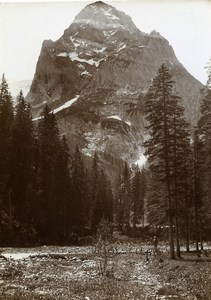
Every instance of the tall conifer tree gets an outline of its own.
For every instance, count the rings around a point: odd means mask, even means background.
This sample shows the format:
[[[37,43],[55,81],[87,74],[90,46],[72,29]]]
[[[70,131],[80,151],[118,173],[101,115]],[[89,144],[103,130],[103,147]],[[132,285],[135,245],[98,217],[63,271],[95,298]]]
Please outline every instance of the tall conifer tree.
[[[23,95],[21,90],[17,98],[16,112],[15,114],[11,132],[10,153],[11,157],[10,158],[11,187],[12,197],[12,201],[15,207],[16,216],[20,221],[25,222],[31,219],[32,208],[32,204],[30,201],[30,197],[34,174],[34,147],[35,143],[34,138],[34,129],[31,115],[29,106],[26,104]]]
[[[204,208],[205,214],[205,222],[209,228],[211,225],[211,206],[210,202],[211,196],[211,62],[208,66],[208,75],[207,88],[202,92],[204,93],[202,102],[201,107],[201,117],[198,124],[198,130],[197,139],[200,147],[199,152],[199,158],[200,162],[199,171],[199,176],[201,185],[202,193],[202,204]]]
[[[125,163],[125,164],[122,175],[121,190],[121,208],[123,215],[123,220],[122,218],[123,224],[123,229],[124,229],[126,234],[129,234],[130,226],[130,220],[131,202],[131,174],[130,169],[127,163]]]
[[[180,104],[180,98],[174,93],[173,86],[174,82],[167,68],[162,64],[158,71],[157,75],[154,79],[146,101],[146,119],[149,123],[146,127],[149,133],[149,139],[145,142],[146,152],[147,153],[151,172],[163,186],[165,190],[164,194],[164,204],[166,208],[166,213],[168,217],[169,235],[170,257],[175,259],[173,225],[174,227],[174,218],[176,215],[176,234],[177,255],[180,256],[180,251],[178,235],[179,234],[178,207],[178,191],[179,171],[177,165],[180,156],[179,151],[180,144],[183,139],[186,139],[186,135],[182,130],[186,124],[183,114],[183,110]]]
[[[102,169],[99,164],[99,161],[97,153],[95,153],[93,162],[93,166],[91,171],[92,183],[92,216],[91,223],[92,231],[95,233],[102,219],[105,219],[111,222],[113,221],[113,196],[110,183],[107,177],[105,172]]]
[[[88,213],[87,190],[86,171],[82,155],[78,147],[77,145],[76,147],[72,162],[72,212],[71,216],[73,231],[82,236],[85,228],[88,224],[88,218],[89,214]]]
[[[133,234],[135,234],[136,228],[137,223],[140,222],[142,216],[142,221],[144,217],[144,204],[145,188],[144,177],[143,173],[139,168],[138,166],[135,166],[134,174],[132,179],[131,186],[131,199],[132,205],[131,210],[133,214]]]
[[[71,232],[71,220],[70,220],[72,212],[72,189],[70,173],[70,157],[68,144],[65,136],[62,136],[60,148],[58,155],[58,165],[56,171],[56,189],[55,193],[56,193],[58,199],[57,203],[57,207],[56,207],[58,214],[57,220],[54,222],[57,222],[58,234],[61,238],[62,241],[67,241],[69,236]]]
[[[10,178],[9,169],[9,157],[8,153],[10,140],[10,135],[11,127],[13,119],[13,107],[12,98],[9,92],[8,85],[4,73],[0,85],[0,211],[4,212],[9,220],[10,229],[12,229],[12,210],[11,195],[11,191],[9,185]]]
[[[57,171],[59,166],[59,155],[61,147],[59,136],[59,132],[55,116],[49,109],[47,105],[44,109],[43,113],[38,125],[38,143],[39,153],[38,172],[37,176],[38,192],[38,197],[39,201],[37,203],[34,215],[40,236],[45,240],[51,239],[49,240],[54,241],[59,239],[58,232],[57,222],[58,214],[58,204],[59,198],[58,200],[57,185],[60,180],[57,175]]]

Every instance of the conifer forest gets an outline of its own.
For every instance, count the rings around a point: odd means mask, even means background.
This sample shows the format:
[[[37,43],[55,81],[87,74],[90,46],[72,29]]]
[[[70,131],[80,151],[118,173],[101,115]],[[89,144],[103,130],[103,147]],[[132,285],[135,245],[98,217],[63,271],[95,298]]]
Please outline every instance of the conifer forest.
[[[174,82],[167,67],[162,63],[144,100],[147,138],[143,144],[148,161],[141,169],[136,165],[130,165],[120,160],[116,163],[118,167],[118,178],[111,182],[106,170],[102,168],[96,152],[90,164],[85,163],[83,155],[78,146],[70,152],[66,138],[60,135],[56,117],[46,104],[40,119],[33,121],[29,104],[25,100],[21,90],[14,105],[5,76],[2,76],[0,88],[0,230],[0,246],[30,246],[43,244],[70,245],[83,236],[94,236],[102,220],[106,220],[114,224],[115,229],[130,237],[138,237],[142,234],[156,235],[161,239],[168,240],[170,258],[181,257],[180,246],[185,244],[186,251],[190,251],[190,243],[195,245],[196,252],[203,250],[203,243],[209,239],[211,232],[211,85],[211,73],[209,67],[207,86],[202,90],[201,115],[199,122],[194,127],[189,124],[184,114],[184,109],[181,103],[181,99],[174,87]]]

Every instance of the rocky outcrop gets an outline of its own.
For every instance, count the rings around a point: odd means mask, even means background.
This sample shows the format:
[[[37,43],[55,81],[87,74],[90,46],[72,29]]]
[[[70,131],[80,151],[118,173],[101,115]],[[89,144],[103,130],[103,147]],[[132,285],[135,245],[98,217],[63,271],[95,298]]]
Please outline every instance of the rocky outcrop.
[[[175,86],[181,97],[185,108],[185,112],[190,122],[194,125],[199,115],[200,89],[203,85],[189,74],[177,58],[173,49],[165,38],[155,31],[150,34],[146,34],[137,29],[130,17],[111,6],[100,1],[88,5],[80,12],[68,29],[65,30],[61,38],[55,42],[44,40],[38,61],[34,78],[27,98],[31,105],[34,117],[38,117],[46,102],[57,115],[62,133],[66,134],[71,146],[78,143],[85,154],[90,155],[96,150],[111,153],[116,156],[131,161],[137,160],[142,151],[141,145],[145,134],[143,129],[144,123],[144,99],[152,80],[161,64],[164,63],[168,66],[175,81]]]

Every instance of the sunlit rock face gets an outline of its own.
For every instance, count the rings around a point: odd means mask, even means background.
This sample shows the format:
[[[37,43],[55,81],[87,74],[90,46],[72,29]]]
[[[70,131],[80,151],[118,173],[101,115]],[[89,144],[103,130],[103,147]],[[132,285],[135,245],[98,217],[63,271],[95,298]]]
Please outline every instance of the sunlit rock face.
[[[47,103],[57,116],[62,134],[67,136],[71,149],[73,149],[77,143],[87,157],[92,156],[95,151],[100,152],[103,160],[108,161],[107,156],[125,160],[131,163],[139,161],[143,151],[142,144],[146,134],[144,130],[144,98],[154,77],[162,63],[166,64],[175,81],[175,86],[181,97],[185,109],[185,113],[192,125],[196,124],[199,114],[199,103],[201,98],[200,91],[202,84],[192,77],[178,60],[173,49],[165,38],[155,31],[150,34],[146,34],[137,29],[130,17],[111,6],[100,1],[88,5],[77,15],[74,21],[64,33],[60,39],[55,42],[51,41],[44,41],[42,47],[31,88],[27,98],[32,107],[34,118],[38,117]]]

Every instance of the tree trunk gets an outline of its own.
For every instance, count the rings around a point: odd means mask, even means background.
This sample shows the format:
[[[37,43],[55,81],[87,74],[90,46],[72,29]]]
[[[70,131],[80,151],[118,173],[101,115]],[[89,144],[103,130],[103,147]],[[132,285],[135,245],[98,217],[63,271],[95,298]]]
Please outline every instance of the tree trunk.
[[[12,208],[11,193],[11,187],[9,190],[9,227],[12,234]]]
[[[136,199],[133,199],[133,227],[132,231],[134,232],[132,232],[133,238],[135,236],[136,232],[137,216],[137,212]]]
[[[186,215],[186,252],[190,252],[190,227],[189,216],[187,217]]]
[[[198,184],[198,141],[196,136],[195,135],[194,148],[194,200],[195,218],[195,229],[196,247],[196,252],[199,252],[199,242],[198,225],[198,203],[199,197]]]
[[[174,245],[173,232],[173,219],[171,213],[172,215],[171,209],[169,212],[169,239],[170,253],[170,257],[171,259],[175,259]]]
[[[202,227],[201,218],[199,222],[200,226],[199,224],[200,227],[199,228],[200,232],[199,230],[200,243],[200,247],[202,251],[203,249],[203,245],[202,232]]]
[[[142,226],[144,229],[145,225],[145,212],[143,210],[142,219]]]
[[[172,206],[171,192],[170,173],[169,159],[168,146],[168,130],[166,114],[166,106],[165,93],[164,96],[164,128],[165,142],[164,140],[165,146],[165,169],[166,181],[168,196],[168,207],[169,227],[169,241],[170,253],[170,257],[171,259],[175,259],[174,243],[173,232],[173,225]]]
[[[176,134],[175,132],[174,143],[174,179],[175,191],[174,189],[175,197],[175,223],[176,241],[176,249],[177,257],[180,258],[181,258],[180,248],[179,237],[179,226],[178,209],[178,183],[177,178],[178,174],[177,169],[177,159],[176,141]],[[176,131],[175,117],[174,120],[174,130]]]
[[[198,226],[198,211],[197,198],[196,200],[197,196],[195,194],[195,230],[196,246],[196,252],[199,252],[199,241]]]
[[[177,257],[180,258],[181,258],[180,246],[179,239],[179,227],[178,212],[178,200],[176,196],[175,205],[175,222],[176,238],[176,249]]]
[[[135,237],[136,233],[136,228],[137,218],[133,216],[133,237]]]
[[[170,253],[170,257],[171,259],[175,259],[174,241],[173,224],[172,207],[172,203],[170,187],[170,183],[169,174],[167,177],[167,183],[168,199],[169,209],[168,213],[169,221],[169,241]]]
[[[190,227],[189,212],[189,203],[187,193],[187,183],[186,181],[185,192],[185,203],[186,215],[185,213],[186,221],[186,252],[190,252]]]

